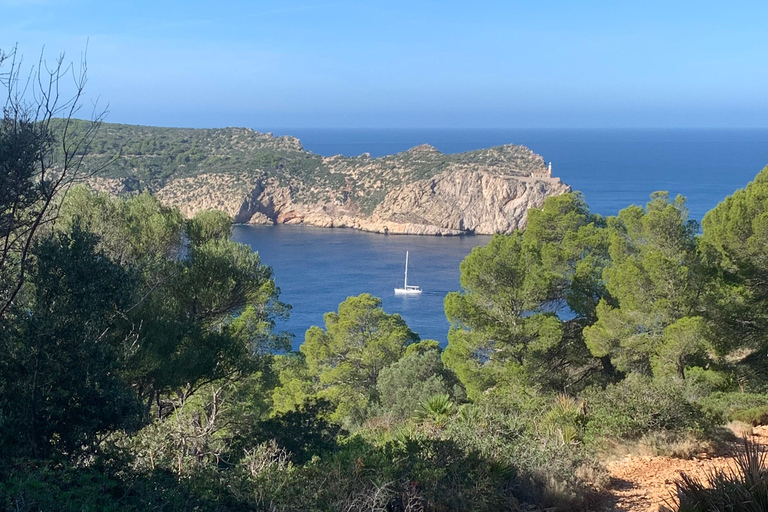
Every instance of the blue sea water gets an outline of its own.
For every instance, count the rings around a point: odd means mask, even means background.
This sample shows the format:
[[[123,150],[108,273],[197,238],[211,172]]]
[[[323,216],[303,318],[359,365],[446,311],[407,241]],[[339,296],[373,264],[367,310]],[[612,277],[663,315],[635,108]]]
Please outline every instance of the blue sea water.
[[[402,315],[410,327],[424,339],[436,339],[445,344],[448,326],[443,310],[443,301],[447,292],[459,289],[459,264],[474,246],[488,243],[489,236],[431,237],[382,235],[347,229],[332,229],[303,226],[235,226],[234,239],[251,245],[259,254],[263,263],[272,266],[277,284],[281,289],[281,299],[293,307],[289,322],[277,327],[294,333],[294,349],[303,341],[304,332],[312,325],[324,326],[323,317],[324,312],[337,310],[338,304],[350,296],[368,293],[381,298],[385,311]],[[394,288],[403,285],[404,262],[406,250],[410,251],[409,264],[409,284],[420,285],[424,291],[420,296],[394,296]]]
[[[727,195],[744,186],[768,163],[768,129],[572,130],[547,130],[497,129],[479,130],[283,129],[273,133],[297,136],[307,150],[326,156],[341,154],[351,156],[367,152],[376,157],[403,151],[426,142],[447,154],[511,143],[524,145],[553,163],[553,174],[583,193],[592,211],[605,215],[613,215],[630,204],[645,204],[651,192],[663,189],[687,197],[691,217],[698,220]],[[323,313],[333,310],[348,296],[368,292],[381,297],[386,311],[401,314],[422,339],[433,338],[445,344],[448,327],[443,310],[443,298],[448,291],[459,289],[459,263],[474,246],[487,243],[489,238],[480,236],[450,237],[387,236],[349,230],[288,226],[237,226],[234,235],[236,240],[249,244],[258,251],[264,263],[273,267],[276,281],[282,292],[282,299],[294,306],[290,320],[277,327],[296,334],[294,347],[302,343],[305,330],[312,325],[323,325]],[[394,297],[393,288],[402,284],[405,250],[410,250],[409,282],[422,286],[425,291],[420,297]]]

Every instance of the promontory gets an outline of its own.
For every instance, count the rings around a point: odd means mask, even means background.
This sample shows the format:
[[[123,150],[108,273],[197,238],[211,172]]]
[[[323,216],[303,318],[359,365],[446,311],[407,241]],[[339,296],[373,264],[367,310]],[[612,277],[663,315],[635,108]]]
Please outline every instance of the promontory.
[[[381,233],[448,235],[509,233],[526,225],[528,208],[540,207],[548,196],[570,192],[570,187],[554,177],[542,157],[523,146],[507,145],[455,154],[444,154],[426,144],[394,155],[372,158],[366,154],[354,157],[318,155],[304,149],[297,138],[261,133],[245,128],[204,129],[163,128],[115,124],[103,124],[89,148],[83,164],[88,171],[100,169],[99,174],[89,179],[91,188],[117,194],[128,194],[146,190],[155,195],[165,204],[179,207],[188,217],[204,209],[220,209],[232,216],[237,223],[266,224],[303,224],[325,227],[346,227]]]

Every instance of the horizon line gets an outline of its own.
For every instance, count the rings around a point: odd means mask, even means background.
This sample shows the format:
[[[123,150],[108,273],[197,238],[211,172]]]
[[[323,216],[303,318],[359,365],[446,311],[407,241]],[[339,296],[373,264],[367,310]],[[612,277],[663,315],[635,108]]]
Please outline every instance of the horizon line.
[[[609,126],[484,126],[480,127],[476,126],[305,126],[297,125],[267,126],[250,125],[252,126],[234,125],[200,126],[176,125],[144,124],[133,122],[112,121],[105,119],[101,121],[106,124],[120,124],[124,125],[176,129],[215,129],[238,128],[252,129],[257,131],[266,130],[370,130],[462,130],[470,131],[495,130],[625,130],[652,130],[656,131],[671,130],[768,130],[768,125],[762,126]],[[74,118],[83,121],[91,121],[90,119]]]

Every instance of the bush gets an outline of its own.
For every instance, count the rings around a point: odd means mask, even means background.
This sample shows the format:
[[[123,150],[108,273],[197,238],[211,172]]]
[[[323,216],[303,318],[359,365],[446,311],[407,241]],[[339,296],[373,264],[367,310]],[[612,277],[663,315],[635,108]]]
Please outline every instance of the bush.
[[[279,446],[287,450],[292,462],[300,464],[307,462],[313,457],[337,451],[337,438],[342,431],[340,426],[327,420],[333,409],[332,404],[326,400],[318,399],[311,399],[295,410],[281,413],[270,419],[259,423],[253,434],[253,438],[276,441]]]
[[[639,375],[630,375],[627,379],[604,389],[590,388],[585,392],[584,397],[588,416],[585,439],[594,443],[607,438],[636,440],[650,432],[677,435],[700,435],[712,426],[700,408],[685,398],[684,389],[673,381],[657,382]]]
[[[598,487],[605,483],[604,471],[579,440],[583,420],[580,403],[564,396],[552,397],[543,396],[526,389],[520,389],[513,392],[495,392],[484,395],[475,403],[461,406],[454,421],[448,423],[443,434],[457,440],[462,446],[479,452],[484,458],[513,466],[518,474],[516,496],[523,501],[548,507],[555,506],[559,510],[581,510],[588,506]]]
[[[247,471],[239,470],[239,480],[233,483],[245,509],[292,511],[316,510],[321,511],[342,511],[364,510],[380,512],[414,510],[437,511],[460,510],[486,511],[509,510],[515,505],[515,468],[488,460],[476,452],[466,450],[454,441],[435,437],[424,431],[405,429],[382,442],[366,439],[364,430],[346,440],[337,452],[299,466],[292,466],[277,452],[264,449],[247,459]]]
[[[81,512],[86,511],[125,512],[142,512],[156,510],[171,512],[215,510],[221,512],[253,510],[233,498],[227,489],[216,485],[218,481],[209,475],[196,475],[192,478],[180,480],[176,475],[162,470],[143,472],[124,471],[126,467],[114,460],[111,467],[98,467],[77,468],[51,462],[18,459],[9,467],[5,467],[0,475],[0,510]]]
[[[727,393],[723,392],[716,392],[703,399],[700,403],[702,410],[714,421],[725,422],[733,420],[744,421],[750,424],[755,419],[760,416],[761,412],[765,412],[768,407],[768,395],[764,394],[752,393],[731,392]]]
[[[380,371],[377,383],[377,390],[379,397],[379,405],[371,409],[371,414],[387,414],[399,419],[413,417],[421,413],[421,406],[431,397],[435,395],[449,395],[451,399],[461,401],[464,397],[464,392],[454,374],[444,366],[441,360],[441,354],[435,343],[435,348],[422,351],[408,350],[403,358]],[[424,341],[418,345],[425,345],[429,341]]]
[[[738,411],[733,414],[733,419],[739,421],[755,426],[768,424],[768,406],[762,406],[764,407],[759,407]]]

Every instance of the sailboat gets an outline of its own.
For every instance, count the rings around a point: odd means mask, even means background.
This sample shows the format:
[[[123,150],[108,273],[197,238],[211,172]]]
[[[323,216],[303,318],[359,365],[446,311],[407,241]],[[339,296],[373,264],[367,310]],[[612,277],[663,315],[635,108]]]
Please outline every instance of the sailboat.
[[[408,251],[406,251],[405,273],[404,284],[403,288],[394,288],[395,295],[417,295],[423,293],[419,286],[412,285],[408,285],[407,281],[408,269]]]

